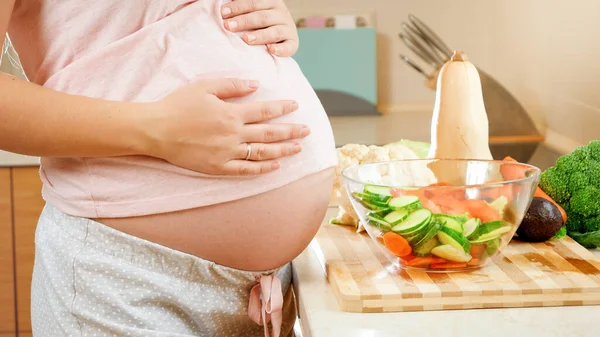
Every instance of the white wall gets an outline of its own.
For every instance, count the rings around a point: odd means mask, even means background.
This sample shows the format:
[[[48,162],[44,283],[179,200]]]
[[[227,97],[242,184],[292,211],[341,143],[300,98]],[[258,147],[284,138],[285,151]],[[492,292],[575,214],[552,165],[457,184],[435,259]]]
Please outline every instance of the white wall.
[[[559,0],[303,0],[285,0],[293,14],[300,15],[339,12],[374,14],[378,35],[378,53],[379,101],[385,111],[416,106],[429,111],[433,105],[434,93],[423,85],[423,77],[407,66],[398,57],[398,53],[413,56],[397,36],[401,29],[401,21],[406,21],[409,13],[416,15],[438,32],[451,48],[465,50],[474,63],[497,79],[514,94],[546,134],[549,142],[567,152],[574,146],[600,137],[600,0],[563,1]],[[2,66],[6,71],[6,61]]]
[[[451,48],[465,50],[473,62],[501,82],[523,105],[543,131],[547,131],[548,141],[567,150],[575,146],[600,137],[600,0],[561,1],[557,0],[334,0],[286,0],[293,14],[330,12],[334,9],[351,13],[374,12],[377,29],[380,33],[378,45],[379,61],[379,100],[383,107],[401,108],[405,106],[433,105],[433,94],[422,84],[423,78],[399,59],[398,54],[413,55],[396,36],[401,30],[401,22],[407,20],[409,12],[414,14],[438,32]]]

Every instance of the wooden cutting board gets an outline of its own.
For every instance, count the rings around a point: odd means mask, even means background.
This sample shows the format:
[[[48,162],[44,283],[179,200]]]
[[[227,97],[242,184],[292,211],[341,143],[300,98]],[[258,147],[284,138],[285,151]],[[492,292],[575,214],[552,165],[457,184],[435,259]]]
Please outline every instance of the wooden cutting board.
[[[354,228],[328,224],[327,222],[335,213],[329,212],[311,246],[325,269],[328,281],[336,296],[342,311],[353,312],[377,312],[418,311],[487,308],[600,305],[600,261],[589,251],[568,237],[544,243],[531,244],[514,240],[495,259],[482,269],[466,273],[430,273],[410,271],[394,267],[383,251],[366,233],[357,234]]]

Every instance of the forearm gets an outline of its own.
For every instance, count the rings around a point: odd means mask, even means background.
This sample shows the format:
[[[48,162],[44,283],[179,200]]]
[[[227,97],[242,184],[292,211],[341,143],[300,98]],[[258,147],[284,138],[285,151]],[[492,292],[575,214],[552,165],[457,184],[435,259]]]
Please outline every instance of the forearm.
[[[145,104],[109,101],[60,93],[5,74],[0,74],[0,149],[25,155],[55,157],[83,157],[114,156],[140,154],[144,150],[143,135],[139,126]]]

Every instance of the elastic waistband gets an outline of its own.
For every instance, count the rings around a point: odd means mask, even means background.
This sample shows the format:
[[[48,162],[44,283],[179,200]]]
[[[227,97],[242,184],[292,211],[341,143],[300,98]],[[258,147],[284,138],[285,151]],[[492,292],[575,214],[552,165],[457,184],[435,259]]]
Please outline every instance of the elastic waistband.
[[[72,239],[82,242],[86,247],[104,255],[109,255],[113,258],[149,271],[166,274],[192,281],[197,280],[201,282],[208,279],[220,278],[240,284],[245,282],[248,286],[259,280],[260,276],[266,275],[281,274],[291,275],[290,270],[291,264],[270,270],[260,271],[245,271],[225,266],[148,241],[122,232],[88,218],[74,217],[60,211],[50,204],[46,204],[40,218],[41,222],[51,222]],[[287,288],[290,282],[289,277],[282,277],[283,288]]]

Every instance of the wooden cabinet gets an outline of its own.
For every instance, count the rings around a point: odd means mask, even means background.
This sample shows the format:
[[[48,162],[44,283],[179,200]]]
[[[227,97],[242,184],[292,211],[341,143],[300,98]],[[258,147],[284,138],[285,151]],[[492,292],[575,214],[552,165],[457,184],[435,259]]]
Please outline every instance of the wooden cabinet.
[[[41,181],[38,174],[38,167],[22,167],[17,168],[0,168],[0,337],[31,337],[30,304],[30,289],[34,258],[34,234],[38,219],[44,205],[41,195]]]
[[[35,231],[38,219],[45,203],[41,196],[42,184],[39,175],[39,167],[12,168],[14,234],[15,252],[16,298],[19,336],[23,336],[22,332],[27,332],[31,331],[30,309],[30,292],[34,258],[34,241]]]
[[[0,337],[9,336],[14,336],[16,324],[15,311],[15,275],[13,253],[13,232],[11,188],[11,168],[1,168],[0,171]]]

